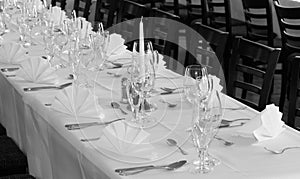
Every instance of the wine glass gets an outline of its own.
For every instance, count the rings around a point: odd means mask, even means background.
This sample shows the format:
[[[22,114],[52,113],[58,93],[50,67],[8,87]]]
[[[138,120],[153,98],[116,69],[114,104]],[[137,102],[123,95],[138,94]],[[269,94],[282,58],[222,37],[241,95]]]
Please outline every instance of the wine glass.
[[[219,165],[220,161],[212,156],[208,152],[208,148],[210,143],[216,134],[218,130],[222,117],[222,107],[219,92],[215,91],[215,93],[210,96],[206,103],[207,103],[205,110],[204,109],[200,102],[195,103],[193,111],[192,134],[192,139],[195,146],[197,150],[199,158],[193,162],[193,167],[192,172],[197,173],[207,173],[213,170],[215,166]],[[197,98],[201,101],[203,99]]]
[[[141,56],[139,44],[138,42],[134,42],[133,49],[133,60],[134,60],[133,64],[137,65],[139,68],[137,69],[139,69],[144,81],[143,89],[144,93],[144,102],[143,100],[144,109],[146,113],[145,114],[149,113],[157,109],[156,105],[150,101],[150,97],[151,97],[150,93],[153,89],[155,85],[156,69],[157,57],[158,57],[153,49],[152,43],[150,41],[146,41],[144,47],[144,54],[145,55]]]
[[[133,111],[133,119],[131,119],[131,123],[132,122],[140,124],[141,123],[143,119],[142,110],[141,105],[142,107],[143,96],[143,92],[142,88],[143,84],[141,80],[137,78],[133,77],[127,82],[126,86],[126,90],[129,104],[130,104],[131,108]]]
[[[195,100],[197,96],[202,96],[200,97],[205,98],[211,89],[211,84],[208,78],[208,75],[206,67],[201,65],[190,65],[186,67],[185,73],[185,77],[183,81],[184,91],[185,96],[188,101],[193,104],[195,103]],[[206,87],[203,85],[207,85]]]

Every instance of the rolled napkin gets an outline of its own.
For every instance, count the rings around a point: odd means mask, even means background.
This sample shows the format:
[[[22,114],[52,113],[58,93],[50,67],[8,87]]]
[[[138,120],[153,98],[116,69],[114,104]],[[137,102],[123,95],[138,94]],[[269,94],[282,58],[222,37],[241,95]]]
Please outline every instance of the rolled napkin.
[[[28,55],[27,54],[27,50],[20,44],[15,43],[11,42],[7,43],[4,43],[0,48],[0,52],[1,56],[0,57],[0,61],[1,63],[10,64],[19,64],[23,61],[27,59]]]
[[[105,115],[104,116],[104,111],[102,107],[98,104],[98,98],[93,95],[88,89],[74,85],[70,87],[68,87],[63,90],[57,95],[56,95],[53,103],[51,107],[52,110],[66,115],[73,118],[90,118],[103,119]]]
[[[119,121],[111,124],[108,126],[103,130],[103,134],[100,140],[98,141],[97,141],[96,145],[109,151],[120,155],[139,158],[146,159],[150,159],[154,157],[153,151],[153,147],[149,142],[149,138],[150,134],[140,128],[134,127],[130,125],[123,121]]]
[[[282,116],[282,113],[280,112],[278,107],[273,104],[269,105],[267,105],[265,109],[258,115],[253,119],[244,125],[238,132],[239,135],[247,137],[252,137],[254,136],[258,142],[276,138],[285,128],[283,127],[285,123],[281,120]]]
[[[32,57],[29,57],[20,64],[22,68],[16,73],[16,76],[21,78],[27,81],[35,83],[44,84],[56,84],[58,81],[58,77],[55,73],[55,70],[51,68],[50,69],[50,64],[45,60],[40,57],[36,56]]]

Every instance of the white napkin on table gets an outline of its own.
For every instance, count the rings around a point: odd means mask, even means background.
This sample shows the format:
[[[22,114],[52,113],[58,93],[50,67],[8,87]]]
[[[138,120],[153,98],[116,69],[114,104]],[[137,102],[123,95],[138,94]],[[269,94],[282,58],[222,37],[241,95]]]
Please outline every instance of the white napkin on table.
[[[259,142],[275,138],[286,128],[283,127],[285,123],[281,120],[282,116],[282,113],[280,112],[278,107],[273,104],[269,105],[267,105],[265,109],[258,115],[253,119],[240,128],[238,132],[239,135],[247,137],[252,137],[254,136],[258,142]]]
[[[52,7],[51,10],[51,17],[50,15],[52,22],[53,20],[54,25],[59,25],[67,18],[66,16],[66,12],[62,10],[61,9],[60,7],[56,6],[54,7]]]
[[[146,159],[150,159],[153,158],[153,152],[152,154],[153,147],[149,142],[149,138],[150,134],[140,128],[134,127],[130,125],[123,121],[119,121],[111,124],[104,129],[103,131],[103,135],[96,145],[107,150],[115,153],[121,155],[140,158]]]
[[[29,57],[20,64],[22,68],[16,73],[16,77],[17,76],[27,81],[35,83],[44,84],[54,84],[58,82],[58,77],[55,73],[55,70],[51,68],[50,69],[50,64],[45,60],[40,57],[36,56],[32,57]]]
[[[77,118],[78,117],[86,118],[90,118],[103,119],[105,115],[104,116],[104,111],[102,107],[98,104],[98,98],[93,95],[88,89],[75,85],[68,87],[63,90],[57,95],[56,95],[53,103],[51,107],[52,110],[55,111]]]
[[[0,61],[1,63],[12,64],[18,64],[25,60],[28,56],[26,53],[27,53],[27,50],[21,45],[16,43],[10,42],[8,43],[4,43],[0,48],[0,52],[1,56],[0,57]]]
[[[80,34],[80,39],[84,39],[87,38],[88,35],[92,33],[92,26],[91,22],[87,21],[86,19],[82,17],[78,17],[77,20],[78,27]]]
[[[125,52],[127,48],[128,47],[124,45],[125,41],[125,39],[123,39],[121,35],[113,33],[113,34],[110,35],[110,39],[109,44],[107,50],[107,54],[108,56],[120,54]]]

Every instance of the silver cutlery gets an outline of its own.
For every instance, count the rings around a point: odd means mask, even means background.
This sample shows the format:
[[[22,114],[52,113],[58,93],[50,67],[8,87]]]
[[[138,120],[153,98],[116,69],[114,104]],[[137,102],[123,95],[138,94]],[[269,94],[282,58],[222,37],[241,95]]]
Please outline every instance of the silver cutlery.
[[[170,170],[174,170],[183,166],[188,161],[184,160],[182,160],[170,164],[164,165],[160,165],[156,166],[152,165],[136,167],[129,168],[117,169],[114,171],[116,172],[123,176],[133,175],[136,174],[146,171],[154,169],[161,169]]]
[[[266,147],[264,147],[264,149],[274,154],[281,154],[288,150],[293,149],[300,149],[300,146],[294,146],[292,147],[288,147],[278,150],[273,150]]]
[[[223,142],[224,142],[225,147],[226,146],[230,146],[234,144],[234,142],[226,140],[222,138],[215,136],[214,138]]]
[[[66,124],[65,127],[69,130],[76,130],[85,128],[93,126],[102,125],[107,125],[118,121],[125,120],[125,118],[119,118],[111,121],[105,122],[96,122],[80,123]]]
[[[231,111],[240,110],[244,110],[248,108],[246,106],[243,106],[239,107],[225,107],[221,109],[228,110],[233,110]]]
[[[177,106],[177,104],[173,103],[171,103],[162,99],[158,100],[163,103],[168,104],[168,107],[172,108]]]
[[[13,67],[9,68],[2,68],[1,71],[4,72],[10,72],[15,71],[19,69],[18,67]]]
[[[178,94],[184,92],[182,91],[175,91],[177,92],[171,91],[168,91],[159,93],[161,95],[165,95],[174,94]]]
[[[83,142],[96,141],[100,139],[100,137],[96,137],[94,138],[89,138],[81,139],[79,140]]]
[[[66,83],[58,86],[47,86],[33,87],[29,87],[22,89],[26,92],[31,91],[35,91],[47,89],[63,89],[73,84],[71,83],[73,82],[68,82],[70,83]]]
[[[167,144],[171,146],[176,146],[180,151],[183,155],[188,155],[188,153],[181,148],[174,139],[167,139]]]
[[[111,75],[118,78],[119,77],[121,77],[123,75],[111,72],[107,72],[107,74]]]
[[[115,102],[111,102],[111,104],[112,108],[117,109],[119,109],[123,114],[127,115],[128,113],[122,109],[119,103]]]
[[[226,128],[239,127],[245,125],[243,124],[247,124],[244,122],[240,122],[242,123],[232,125],[231,123],[222,124],[218,127],[221,128]]]
[[[6,75],[6,77],[9,77],[7,78],[12,77],[16,77],[16,75]]]
[[[166,87],[162,87],[159,89],[163,89],[161,90],[168,92],[173,92],[179,89],[184,88],[182,87],[170,88]]]
[[[223,119],[222,118],[221,124],[226,124],[238,121],[242,121],[251,120],[250,118],[239,118],[231,120]]]

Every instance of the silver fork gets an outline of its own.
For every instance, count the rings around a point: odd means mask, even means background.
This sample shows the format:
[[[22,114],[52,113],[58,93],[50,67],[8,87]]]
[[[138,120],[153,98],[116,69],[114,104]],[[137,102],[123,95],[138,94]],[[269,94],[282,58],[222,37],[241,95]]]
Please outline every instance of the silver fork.
[[[281,154],[285,152],[287,150],[291,149],[295,149],[299,148],[300,150],[300,146],[294,146],[292,147],[286,147],[282,149],[278,150],[273,150],[266,147],[264,147],[264,149],[274,154]]]

